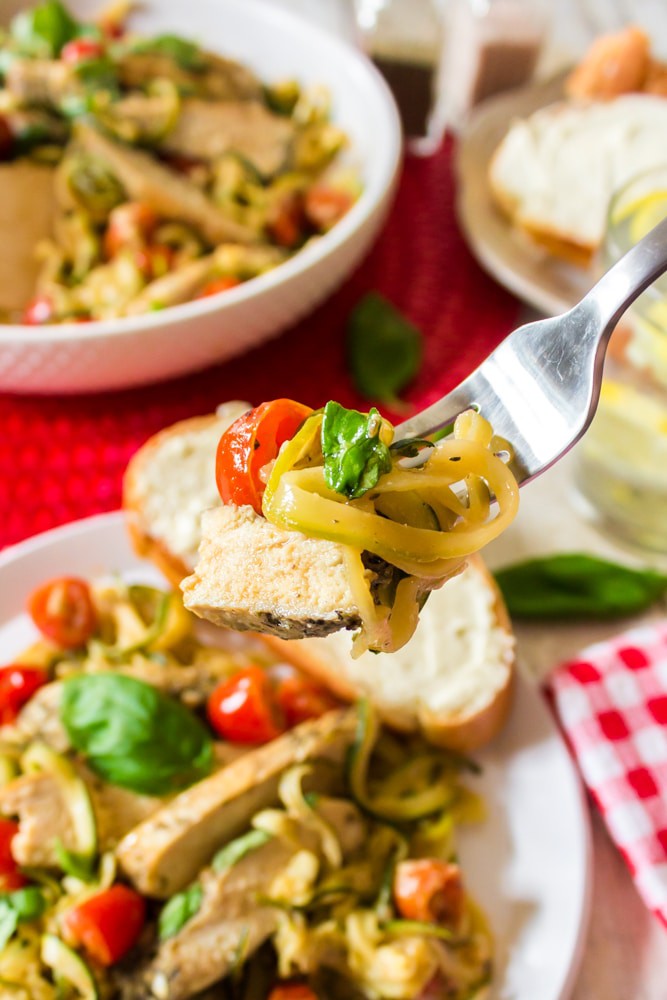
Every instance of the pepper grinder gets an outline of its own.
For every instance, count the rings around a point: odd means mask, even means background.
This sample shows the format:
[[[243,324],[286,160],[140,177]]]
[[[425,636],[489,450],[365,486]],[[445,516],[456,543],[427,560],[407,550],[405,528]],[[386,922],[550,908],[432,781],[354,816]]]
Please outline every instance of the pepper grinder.
[[[442,23],[438,0],[355,0],[354,8],[360,45],[367,53],[386,80],[395,98],[409,150],[421,155],[427,155],[437,148],[442,137],[443,125],[438,114],[437,87],[442,47]]]

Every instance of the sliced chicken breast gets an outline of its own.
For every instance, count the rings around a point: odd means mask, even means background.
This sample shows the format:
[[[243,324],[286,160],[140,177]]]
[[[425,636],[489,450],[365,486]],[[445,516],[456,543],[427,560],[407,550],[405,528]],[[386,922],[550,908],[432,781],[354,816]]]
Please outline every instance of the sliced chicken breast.
[[[51,236],[56,208],[54,189],[54,168],[24,160],[19,160],[12,163],[0,164],[0,311],[12,312],[22,310],[34,295],[40,265],[36,253],[37,245]]]

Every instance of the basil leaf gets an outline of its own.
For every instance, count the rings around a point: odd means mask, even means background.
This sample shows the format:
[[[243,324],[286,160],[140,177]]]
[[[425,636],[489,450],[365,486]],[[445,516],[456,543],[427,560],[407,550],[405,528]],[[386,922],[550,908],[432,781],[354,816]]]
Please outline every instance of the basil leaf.
[[[194,43],[172,34],[164,34],[148,40],[143,40],[134,45],[132,51],[138,53],[154,54],[165,56],[173,60],[177,65],[186,70],[198,71],[204,68],[207,63],[201,48]]]
[[[195,883],[183,891],[173,896],[166,904],[161,911],[158,920],[158,938],[162,941],[175,936],[188,921],[197,914],[201,906],[203,895],[203,889],[200,884]]]
[[[667,577],[651,570],[638,570],[582,553],[566,553],[530,560],[498,571],[495,576],[511,616],[516,618],[543,619],[576,618],[615,618],[638,613],[651,606],[667,589]]]
[[[215,872],[219,873],[231,867],[252,851],[262,846],[271,839],[271,835],[261,830],[254,829],[237,838],[226,845],[217,852],[212,861],[212,866]]]
[[[143,794],[164,795],[182,788],[202,778],[210,772],[213,759],[212,740],[204,724],[179,702],[163,694],[152,686],[134,678],[111,672],[73,676],[64,681],[60,715],[73,747],[84,755],[90,768],[108,782]]]
[[[18,14],[11,22],[10,35],[19,48],[22,54],[45,58],[57,58],[65,44],[81,34],[81,26],[58,0],[45,0],[45,2],[30,10]]]
[[[30,886],[13,892],[0,894],[0,952],[5,947],[15,932],[20,921],[38,919],[46,909],[46,900],[40,889],[34,886]]]
[[[400,393],[419,371],[423,356],[422,334],[393,305],[378,293],[370,293],[360,301],[349,317],[346,343],[348,367],[356,388],[366,398],[394,404]]]
[[[330,400],[325,406],[321,434],[325,481],[330,488],[350,498],[358,498],[376,485],[381,475],[391,470],[392,462],[389,449],[379,436],[383,420],[375,407],[367,415],[344,407]]]

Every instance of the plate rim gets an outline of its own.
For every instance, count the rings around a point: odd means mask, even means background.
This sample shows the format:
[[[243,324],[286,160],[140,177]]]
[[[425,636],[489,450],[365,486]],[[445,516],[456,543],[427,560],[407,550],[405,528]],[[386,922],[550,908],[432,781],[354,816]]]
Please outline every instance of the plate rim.
[[[574,942],[556,1000],[568,1000],[575,987],[585,951],[592,909],[594,870],[592,819],[583,782],[572,756],[568,743],[540,690],[540,685],[534,681],[522,667],[519,656],[516,679],[516,685],[529,692],[529,698],[539,700],[545,717],[550,720],[550,737],[560,749],[576,793],[577,823],[576,839],[581,846],[582,874]],[[82,536],[94,535],[100,530],[113,533],[117,531],[127,537],[124,510],[113,510],[92,515],[62,524],[27,538],[0,551],[0,574],[11,570],[12,564],[36,557],[42,551],[68,540],[75,542]],[[137,555],[136,560],[154,572],[153,564]],[[6,621],[0,621],[0,628],[5,625]],[[493,743],[488,752],[493,754]],[[479,754],[484,757],[484,747]]]

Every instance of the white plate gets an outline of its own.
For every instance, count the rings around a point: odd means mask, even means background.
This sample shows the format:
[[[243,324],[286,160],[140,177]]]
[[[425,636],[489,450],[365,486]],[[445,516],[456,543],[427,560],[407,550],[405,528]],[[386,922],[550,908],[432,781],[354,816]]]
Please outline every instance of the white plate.
[[[554,723],[538,691],[527,680],[519,680],[513,713],[504,733],[492,748],[478,755],[484,773],[473,782],[487,802],[489,814],[485,823],[462,830],[460,841],[462,861],[472,891],[489,916],[496,940],[497,964],[492,1000],[567,1000],[578,966],[587,924],[591,868],[589,820],[578,777]],[[25,597],[34,587],[50,577],[71,573],[89,577],[116,571],[147,582],[160,581],[158,573],[132,553],[120,512],[84,520],[46,533],[6,551],[0,557],[0,628],[3,661],[10,661],[33,637],[32,627],[24,612]]]
[[[18,325],[0,325],[0,391],[27,392],[85,392],[128,387],[197,370],[241,353],[274,336],[310,312],[340,285],[368,252],[392,203],[401,156],[401,130],[395,103],[383,78],[363,54],[304,19],[262,0],[149,0],[138,4],[131,26],[143,34],[177,33],[241,61],[267,81],[296,78],[304,85],[325,85],[332,98],[332,118],[350,139],[346,160],[360,172],[363,192],[342,220],[328,232],[275,269],[224,293],[145,315],[85,324],[66,324],[28,328]],[[69,0],[68,5],[78,17],[90,18],[105,5],[98,0]],[[18,9],[34,5],[32,0],[0,0],[0,25]]]
[[[493,203],[488,181],[488,168],[494,152],[514,119],[524,117],[541,107],[558,100],[562,95],[562,75],[550,81],[511,91],[486,101],[472,116],[459,141],[456,168],[458,181],[457,214],[469,246],[483,267],[507,288],[526,302],[545,314],[554,315],[568,310],[593,286],[596,277],[591,269],[579,268],[557,259],[529,242],[512,228]]]

